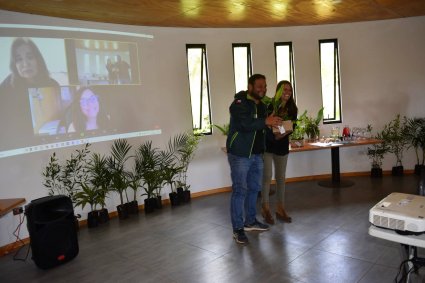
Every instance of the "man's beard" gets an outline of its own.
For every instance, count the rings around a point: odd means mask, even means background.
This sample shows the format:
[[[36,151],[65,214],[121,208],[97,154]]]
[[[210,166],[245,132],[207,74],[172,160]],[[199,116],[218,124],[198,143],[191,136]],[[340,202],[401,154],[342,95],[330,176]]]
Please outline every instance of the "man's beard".
[[[264,97],[259,94],[260,93],[254,92],[253,92],[249,95],[252,97],[257,100],[260,100]]]

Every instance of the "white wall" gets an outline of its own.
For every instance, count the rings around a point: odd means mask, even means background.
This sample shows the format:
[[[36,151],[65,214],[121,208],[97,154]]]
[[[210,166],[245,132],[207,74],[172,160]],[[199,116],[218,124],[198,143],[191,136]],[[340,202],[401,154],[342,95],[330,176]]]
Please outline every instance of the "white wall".
[[[155,38],[146,42],[141,53],[143,90],[161,103],[157,119],[164,125],[163,134],[152,138],[155,146],[163,147],[170,136],[191,127],[185,47],[186,43],[203,43],[207,45],[213,123],[222,124],[229,120],[228,107],[234,94],[231,43],[245,42],[251,43],[254,72],[265,74],[268,79],[269,96],[272,96],[276,84],[273,42],[292,41],[294,47],[298,104],[300,111],[317,112],[321,105],[318,39],[338,38],[340,47],[343,124],[365,127],[369,122],[378,130],[398,113],[409,116],[424,116],[425,94],[425,17],[347,24],[282,28],[242,29],[206,29],[139,27],[75,21],[0,11],[0,23],[33,24],[95,28],[152,34]],[[0,159],[0,198],[24,197],[28,201],[46,195],[47,190],[42,186],[41,170],[47,163],[51,152],[45,152]],[[231,185],[226,157],[220,149],[224,142],[223,137],[218,133],[205,137],[189,170],[189,179],[192,193]],[[290,154],[287,177],[295,177],[331,173],[330,150]],[[370,165],[363,146],[341,149],[341,172],[369,171]],[[12,243],[15,239],[12,234],[18,223],[18,217],[8,214],[0,219],[0,247]],[[413,169],[415,162],[413,151],[408,151],[403,161],[405,169]],[[107,154],[110,143],[92,145],[92,150]],[[383,169],[388,170],[396,163],[394,157],[386,156]],[[109,199],[108,208],[114,210],[119,201],[115,197]],[[58,152],[60,157],[67,157],[74,148]],[[128,140],[134,145],[140,144],[144,138]],[[21,232],[21,238],[28,237],[25,224]],[[322,126],[322,134],[329,134],[329,127]],[[168,197],[168,190],[163,190],[164,197]],[[86,218],[87,208],[82,214]],[[81,213],[78,207],[75,212]]]

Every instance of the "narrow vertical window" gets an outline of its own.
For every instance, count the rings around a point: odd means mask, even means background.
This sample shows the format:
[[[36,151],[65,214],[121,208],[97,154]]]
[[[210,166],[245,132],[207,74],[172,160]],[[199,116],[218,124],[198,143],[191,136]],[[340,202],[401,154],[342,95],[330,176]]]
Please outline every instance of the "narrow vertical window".
[[[274,44],[275,52],[275,60],[276,68],[277,82],[284,80],[290,81],[293,87],[293,96],[296,101],[296,91],[294,65],[292,42],[277,42]]]
[[[250,44],[246,43],[238,43],[236,44],[232,44],[233,54],[234,75],[235,83],[235,88],[236,92],[247,89],[248,83],[248,79],[252,74],[252,68],[251,53]]]
[[[340,77],[339,56],[338,43],[337,39],[328,39],[326,40],[319,40],[321,83],[322,101],[324,109],[324,116],[323,123],[338,123],[342,122],[341,100]]]
[[[210,104],[209,87],[208,74],[206,50],[206,44],[186,44],[187,56],[188,69],[192,116],[193,129],[195,133],[211,134],[211,115]]]

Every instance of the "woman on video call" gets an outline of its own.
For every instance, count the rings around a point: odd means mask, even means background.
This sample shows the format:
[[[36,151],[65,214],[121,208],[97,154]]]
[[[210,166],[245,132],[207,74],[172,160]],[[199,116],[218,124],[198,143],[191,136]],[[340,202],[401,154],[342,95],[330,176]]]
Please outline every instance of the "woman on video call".
[[[3,81],[0,86],[0,94],[2,95],[16,89],[21,88],[27,93],[27,89],[33,87],[50,87],[55,86],[59,87],[59,84],[55,80],[51,78],[44,59],[39,49],[31,39],[27,38],[16,38],[13,42],[11,46],[10,63],[9,67],[11,72]]]
[[[102,111],[102,107],[100,101],[100,96],[96,94],[94,90],[88,87],[81,87],[77,92],[74,99],[72,106],[72,112],[73,120],[68,127],[68,132],[78,132],[95,130],[102,129],[106,128],[109,120],[109,116],[108,116]]]
[[[34,132],[29,101],[29,88],[35,88],[52,87],[57,88],[58,96],[60,92],[59,85],[55,80],[51,78],[44,59],[39,49],[31,39],[18,37],[14,39],[11,45],[10,52],[10,60],[9,64],[10,72],[0,85],[0,130],[2,134],[2,140],[0,149],[9,149],[30,144],[34,136]]]

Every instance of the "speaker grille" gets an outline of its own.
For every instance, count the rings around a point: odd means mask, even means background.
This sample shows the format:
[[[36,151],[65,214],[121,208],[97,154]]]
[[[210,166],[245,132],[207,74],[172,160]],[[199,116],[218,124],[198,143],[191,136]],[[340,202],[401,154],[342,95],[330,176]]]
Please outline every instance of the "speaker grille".
[[[404,220],[400,220],[388,217],[378,216],[380,215],[374,215],[373,218],[373,224],[376,226],[378,226],[395,230],[399,230],[404,231],[405,229],[405,222]]]

